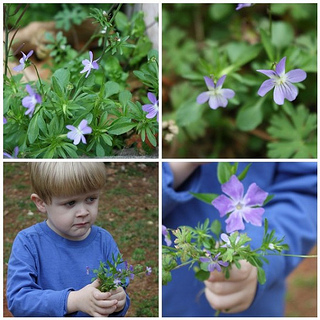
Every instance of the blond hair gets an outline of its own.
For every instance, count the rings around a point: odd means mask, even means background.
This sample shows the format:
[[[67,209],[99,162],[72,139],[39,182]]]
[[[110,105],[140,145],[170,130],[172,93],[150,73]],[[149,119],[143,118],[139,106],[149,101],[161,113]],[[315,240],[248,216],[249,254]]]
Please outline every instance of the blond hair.
[[[29,169],[32,187],[34,192],[47,204],[51,204],[52,198],[54,196],[58,197],[63,196],[67,197],[99,190],[105,185],[106,179],[106,169],[104,163],[98,162],[33,162],[29,164]]]

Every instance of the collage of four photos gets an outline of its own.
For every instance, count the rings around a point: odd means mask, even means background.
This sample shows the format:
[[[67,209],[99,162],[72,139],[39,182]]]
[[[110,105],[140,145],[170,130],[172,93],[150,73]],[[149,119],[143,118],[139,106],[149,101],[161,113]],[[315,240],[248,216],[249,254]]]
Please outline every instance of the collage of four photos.
[[[3,15],[3,167],[3,317],[145,317],[149,318],[206,317],[317,317],[317,233],[317,173],[318,157],[317,128],[318,2],[302,3],[274,1],[270,3],[178,2],[148,0],[144,2],[113,3],[108,1],[74,3],[2,2]]]

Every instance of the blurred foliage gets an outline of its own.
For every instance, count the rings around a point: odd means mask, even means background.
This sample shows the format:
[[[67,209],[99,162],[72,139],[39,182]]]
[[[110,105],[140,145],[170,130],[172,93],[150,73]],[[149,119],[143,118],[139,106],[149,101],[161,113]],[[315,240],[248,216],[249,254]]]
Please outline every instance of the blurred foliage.
[[[316,95],[317,81],[317,4],[259,4],[236,11],[236,4],[164,4],[162,16],[163,28],[163,121],[173,121],[178,128],[173,137],[167,138],[168,131],[164,130],[163,157],[213,158],[247,158],[251,157],[290,158],[316,158]],[[273,100],[272,91],[261,97],[257,94],[260,85],[269,78],[255,71],[259,69],[270,69],[285,56],[287,57],[286,72],[293,69],[301,69],[307,72],[307,79],[301,83],[295,84],[299,89],[298,97],[292,102],[285,100],[285,105],[279,106]],[[226,108],[211,109],[207,104],[199,105],[196,101],[197,96],[206,89],[203,77],[213,75],[216,80],[224,74],[228,75],[223,87],[235,90],[235,97],[230,100]],[[285,130],[293,130],[284,135],[279,133],[279,127]]]

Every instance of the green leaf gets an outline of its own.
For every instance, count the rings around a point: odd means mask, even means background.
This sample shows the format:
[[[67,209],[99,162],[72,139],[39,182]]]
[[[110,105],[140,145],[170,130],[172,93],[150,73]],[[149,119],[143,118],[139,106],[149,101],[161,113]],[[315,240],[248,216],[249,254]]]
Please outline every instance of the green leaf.
[[[136,123],[132,123],[131,120],[132,119],[126,118],[125,117],[116,120],[112,123],[108,130],[108,134],[120,135],[125,133],[129,131],[136,126]]]
[[[236,122],[237,127],[241,130],[244,131],[249,131],[254,129],[261,123],[263,119],[263,115],[262,106],[265,100],[265,97],[261,98],[259,98],[254,104],[250,103],[241,108],[237,115]]]
[[[217,177],[220,184],[223,184],[227,182],[231,177],[234,173],[233,171],[233,167],[230,163],[226,162],[220,162],[218,163],[217,172]]]
[[[250,164],[248,164],[242,172],[238,175],[238,179],[241,181],[242,180],[246,177],[248,171],[251,166],[251,162]]]
[[[112,81],[108,81],[107,83],[106,81],[104,88],[105,98],[107,98],[115,94],[118,94],[120,89],[120,87],[118,83]]]
[[[130,100],[131,100],[132,96],[131,92],[127,90],[123,90],[125,91],[120,92],[119,97],[119,101],[123,107],[127,105]]]
[[[221,231],[221,224],[219,220],[214,220],[211,225],[210,229],[213,233],[219,237],[220,237]]]
[[[211,204],[213,200],[217,197],[219,196],[217,194],[209,193],[195,193],[191,192],[189,193],[193,195],[193,196],[199,200],[200,200],[208,204]]]
[[[197,279],[202,282],[208,279],[210,275],[210,272],[208,271],[200,270],[196,272],[195,275],[196,279]]]
[[[54,78],[58,81],[59,85],[63,88],[67,88],[65,87],[69,84],[70,78],[70,74],[69,70],[65,68],[61,68],[61,69],[56,70],[52,76]]]
[[[273,116],[270,122],[271,126],[267,130],[269,134],[273,137],[275,141],[268,143],[268,156],[272,158],[316,158],[317,154],[317,138],[316,134],[317,122],[317,116],[315,113],[311,113],[304,105],[299,105],[295,110],[290,103],[289,107],[291,110],[290,115],[281,112]]]
[[[261,41],[267,54],[270,61],[275,61],[275,58],[274,47],[271,41],[270,35],[268,35],[266,31],[262,29],[260,29]]]
[[[35,114],[32,118],[28,127],[27,135],[30,143],[32,144],[38,137],[39,135],[39,131],[38,118],[39,114]]]
[[[292,26],[288,23],[281,21],[273,21],[272,26],[272,32],[271,41],[274,46],[279,49],[285,48],[292,44],[294,40],[294,31]]]

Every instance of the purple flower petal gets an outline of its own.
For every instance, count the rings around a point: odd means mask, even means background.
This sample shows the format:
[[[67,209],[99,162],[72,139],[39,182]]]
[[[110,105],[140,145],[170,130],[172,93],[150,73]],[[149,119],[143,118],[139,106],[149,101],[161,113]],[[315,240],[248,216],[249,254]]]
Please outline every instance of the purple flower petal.
[[[149,100],[152,104],[156,104],[158,102],[156,97],[153,93],[149,92],[148,93],[147,95]]]
[[[209,99],[209,105],[211,109],[217,109],[219,107],[226,107],[228,103],[228,100],[221,95],[216,95],[212,96],[212,94]]]
[[[226,221],[226,232],[229,233],[240,230],[244,230],[245,228],[242,218],[242,217],[239,211],[235,211],[233,212],[232,212]]]
[[[220,215],[220,217],[223,217],[233,209],[233,201],[229,198],[224,195],[220,195],[212,201],[212,205],[219,211]]]
[[[262,96],[262,97],[268,92],[274,88],[275,84],[274,80],[270,79],[269,79],[265,81],[264,81],[260,87],[258,91],[258,95]]]
[[[204,92],[198,95],[197,99],[197,103],[200,104],[202,104],[208,101],[210,97],[210,91],[206,91],[208,92]]]
[[[278,76],[280,76],[285,73],[285,69],[286,57],[285,57],[283,58],[282,58],[276,66],[275,70]]]
[[[225,80],[226,76],[227,75],[223,75],[223,76],[219,78],[216,84],[216,88],[221,88]]]
[[[243,197],[244,190],[243,185],[235,175],[232,175],[228,182],[224,183],[221,187],[223,192],[229,196],[235,201],[237,202],[241,200]]]
[[[215,262],[208,265],[208,271],[213,272],[214,270],[218,270],[216,271],[221,272],[221,268],[219,264]]]
[[[220,91],[224,98],[225,97],[227,99],[231,99],[235,96],[235,92],[231,89],[221,89]]]
[[[215,85],[213,79],[212,79],[209,77],[205,76],[204,79],[208,89],[210,90],[215,89],[216,86]]]
[[[209,258],[207,257],[200,257],[199,260],[200,261],[204,263],[213,261]]]
[[[286,74],[287,76],[288,81],[292,82],[293,83],[300,82],[305,80],[307,76],[306,72],[300,69],[295,69],[290,71]]]
[[[264,191],[259,187],[258,187],[256,183],[252,183],[249,187],[245,196],[243,200],[246,206],[262,206],[268,195],[268,193]]]
[[[262,216],[265,210],[262,208],[251,208],[245,207],[242,213],[242,215],[243,217],[246,222],[250,222],[253,225],[257,226],[261,226],[262,224]]]
[[[267,76],[272,79],[276,79],[278,77],[276,73],[274,72],[276,71],[270,70],[258,70],[256,71],[266,75]]]

